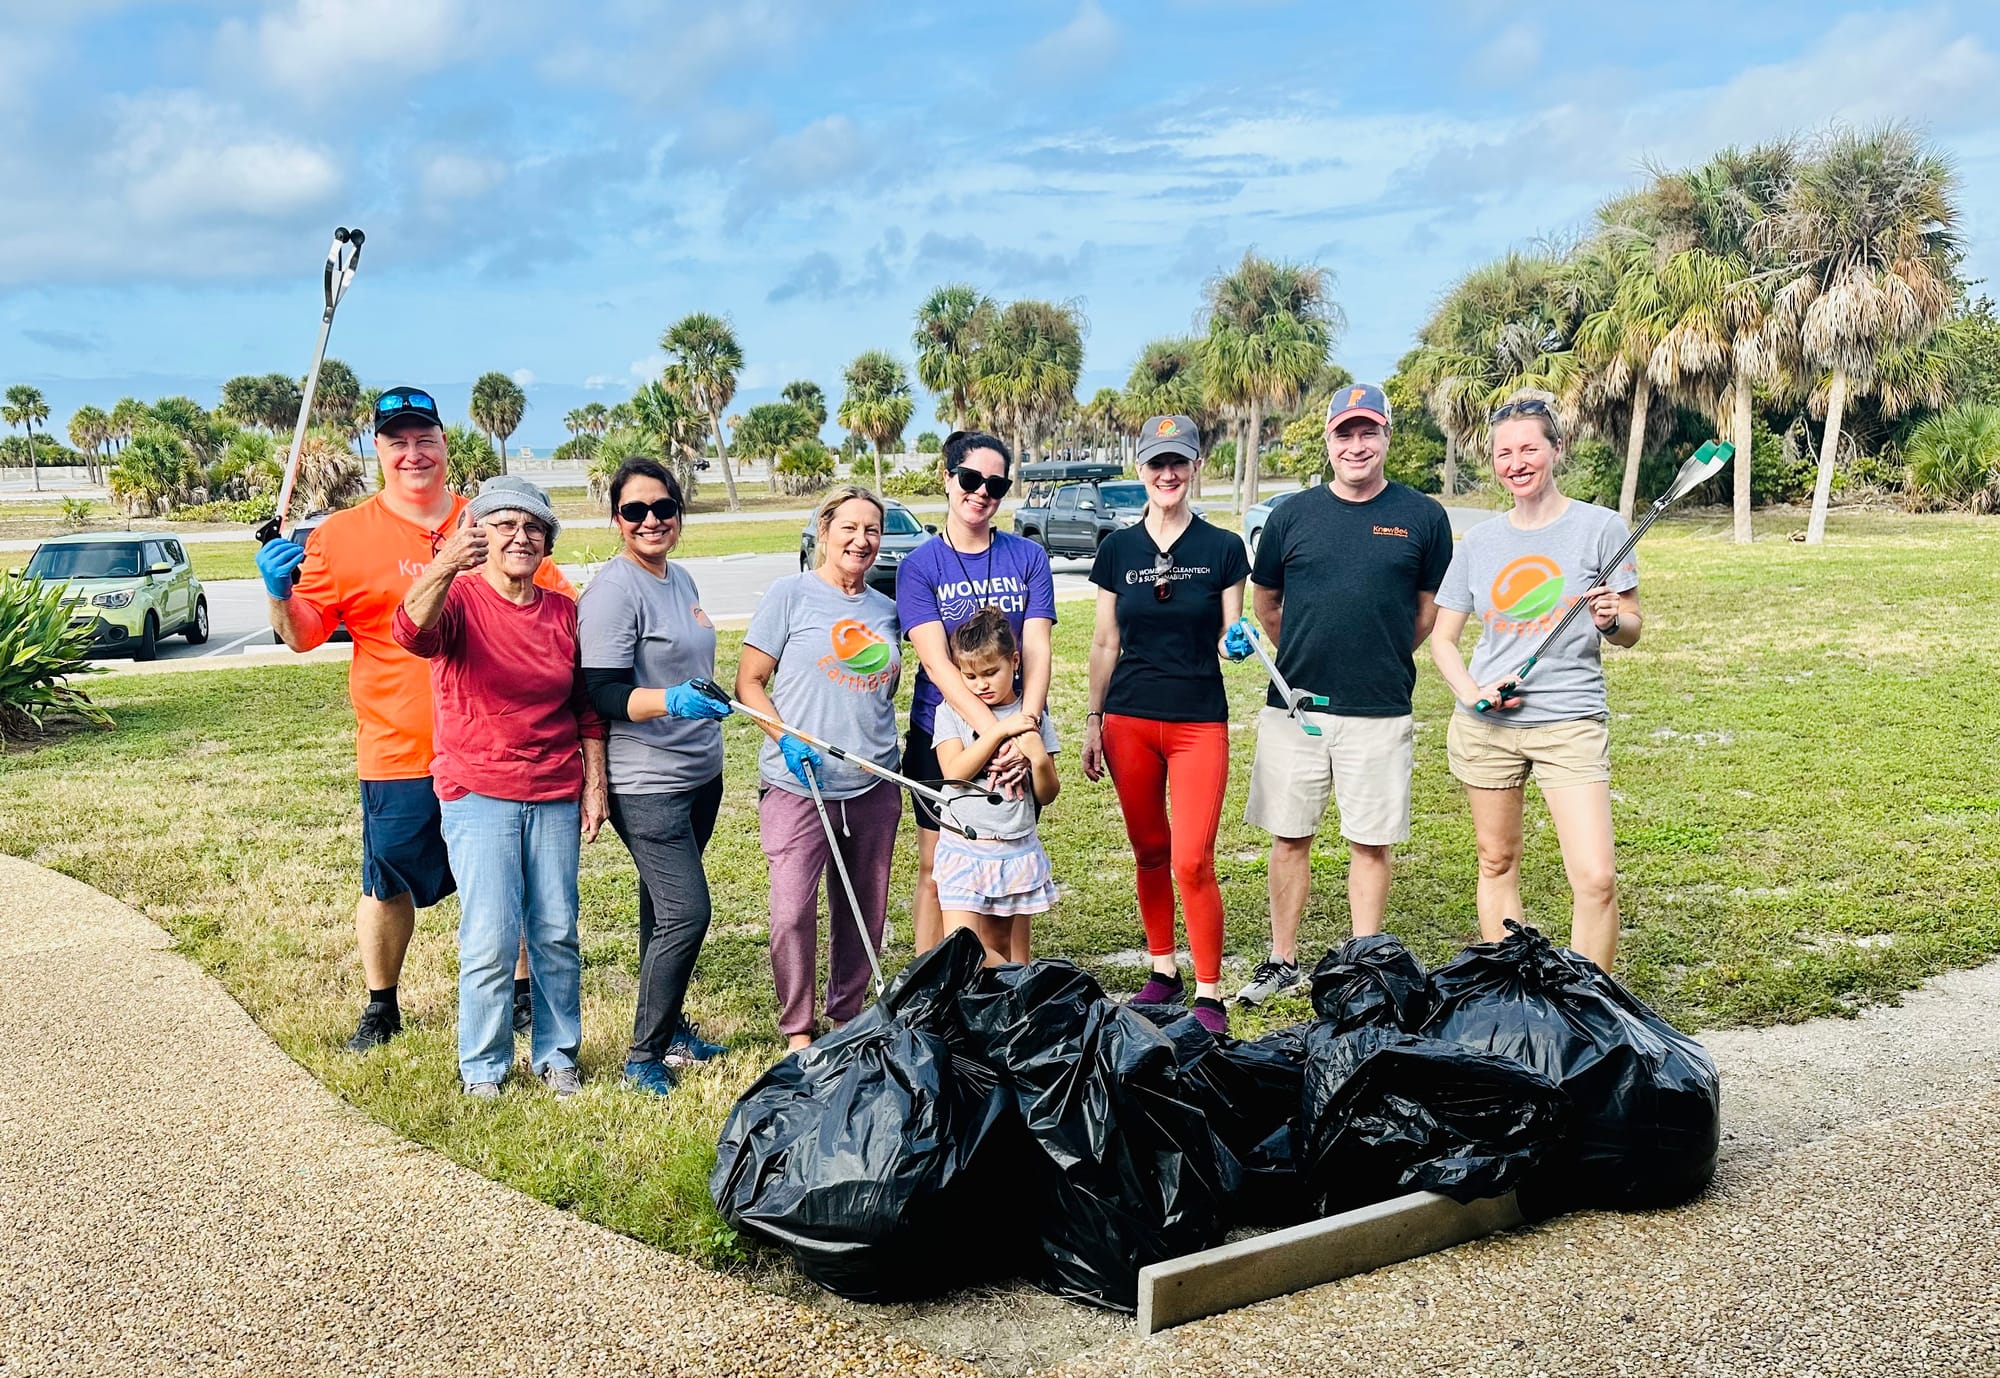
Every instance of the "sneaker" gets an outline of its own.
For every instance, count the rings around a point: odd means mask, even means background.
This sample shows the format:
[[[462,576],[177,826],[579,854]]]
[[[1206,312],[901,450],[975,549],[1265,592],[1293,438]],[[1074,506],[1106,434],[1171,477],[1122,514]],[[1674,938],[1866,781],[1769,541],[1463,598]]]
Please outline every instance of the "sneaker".
[[[541,1072],[541,1080],[559,1099],[581,1093],[583,1086],[580,1070],[574,1066],[552,1066]]]
[[[676,1080],[671,1070],[661,1062],[648,1060],[642,1062],[628,1061],[624,1068],[624,1083],[633,1090],[645,1094],[664,1096],[672,1092],[676,1085]]]
[[[503,1094],[501,1085],[496,1082],[479,1082],[466,1084],[463,1092],[468,1098],[486,1100],[500,1100]]]
[[[1179,1004],[1185,999],[1185,985],[1178,972],[1171,977],[1153,971],[1139,992],[1132,999],[1132,1003],[1140,1005],[1156,1005]]]
[[[1302,984],[1303,978],[1297,962],[1286,962],[1273,958],[1260,964],[1254,969],[1252,979],[1235,997],[1237,1003],[1255,1006],[1276,995]]]
[[[1227,1035],[1229,1026],[1227,1012],[1220,1000],[1209,997],[1197,997],[1193,1006],[1193,1017],[1210,1033],[1217,1036]]]
[[[532,998],[530,992],[523,991],[513,996],[512,1021],[513,1032],[518,1035],[528,1035],[532,1029]]]
[[[709,1042],[703,1039],[697,1026],[683,1016],[677,1029],[670,1039],[661,1059],[668,1067],[681,1068],[704,1062],[729,1051],[728,1045]]]
[[[358,1022],[355,1032],[345,1045],[348,1051],[359,1054],[367,1052],[388,1042],[401,1031],[400,1009],[397,1005],[384,1002],[370,1002],[366,1006]]]

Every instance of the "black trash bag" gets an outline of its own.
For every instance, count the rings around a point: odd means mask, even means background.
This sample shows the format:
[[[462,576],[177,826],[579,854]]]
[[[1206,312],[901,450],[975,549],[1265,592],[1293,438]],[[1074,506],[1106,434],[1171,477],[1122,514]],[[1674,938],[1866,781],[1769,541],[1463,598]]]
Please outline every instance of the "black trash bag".
[[[1211,1131],[1239,1166],[1241,1183],[1225,1209],[1226,1223],[1272,1227],[1298,1223],[1310,1215],[1295,1150],[1293,1127],[1301,1100],[1304,1066],[1304,1025],[1283,1028],[1249,1041],[1214,1035],[1189,1014],[1165,1024],[1160,1030],[1174,1045],[1186,1094],[1205,1114]]]
[[[1224,1236],[1223,1206],[1237,1189],[1239,1168],[1213,1135],[1203,1110],[1188,1098],[1172,1042],[1146,1020],[1103,996],[1092,979],[1066,962],[1048,961],[988,970],[978,991],[960,999],[966,1028],[1009,1086],[1033,1146],[1034,1174],[1010,1185],[1010,1194],[1034,1201],[1041,1255],[1034,1277],[1040,1286],[1066,1298],[1128,1313],[1136,1309],[1137,1272],[1146,1264],[1215,1246]]]
[[[838,1033],[780,1061],[744,1093],[725,1122],[709,1189],[730,1225],[785,1247],[808,1277],[839,1295],[864,1302],[920,1298],[1019,1271],[1032,1241],[991,1203],[1016,1188],[1024,1145],[1012,1096],[986,1066],[953,1050],[964,1036],[957,1026],[956,993],[977,978],[983,953],[969,932],[964,942],[948,941],[907,968],[881,1001]]]
[[[1503,1054],[1534,1068],[1564,1087],[1575,1107],[1564,1149],[1523,1190],[1524,1209],[1538,1215],[1588,1207],[1639,1208],[1677,1204],[1699,1193],[1714,1176],[1720,1129],[1720,1082],[1710,1056],[1581,954],[1558,948],[1538,931],[1510,922],[1508,938],[1476,945],[1431,973],[1435,1007],[1424,1033],[1458,1044]]]
[[[1341,1032],[1330,1024],[1317,1021],[1306,1029],[1300,1163],[1306,1195],[1318,1215],[1330,1215],[1418,1190],[1439,1192],[1463,1202],[1513,1191],[1552,1151],[1568,1119],[1567,1097],[1551,1080],[1508,1058],[1428,1038],[1374,1027]]]
[[[1320,961],[1311,976],[1311,1001],[1315,1012],[1337,1032],[1371,1026],[1413,1033],[1421,1028],[1430,1009],[1431,997],[1424,969],[1398,938],[1385,934],[1350,938]]]

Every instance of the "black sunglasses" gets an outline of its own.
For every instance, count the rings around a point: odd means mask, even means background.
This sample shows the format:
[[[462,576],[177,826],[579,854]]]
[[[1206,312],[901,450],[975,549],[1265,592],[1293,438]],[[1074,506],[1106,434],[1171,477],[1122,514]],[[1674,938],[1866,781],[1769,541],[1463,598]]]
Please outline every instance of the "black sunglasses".
[[[1489,417],[1489,424],[1495,424],[1515,416],[1550,416],[1554,414],[1549,404],[1539,399],[1526,399],[1505,404],[1491,413]]]
[[[420,391],[409,390],[384,393],[376,402],[375,411],[378,416],[387,416],[403,410],[413,408],[433,412],[437,410],[434,400],[429,394]]]
[[[1155,579],[1154,590],[1156,601],[1163,603],[1171,599],[1172,587],[1167,576],[1174,567],[1171,552],[1156,554],[1153,565]]]
[[[617,510],[619,516],[632,525],[641,525],[649,514],[662,523],[675,519],[682,513],[681,505],[672,498],[660,498],[649,503],[633,502],[622,503]]]
[[[972,469],[962,467],[954,471],[953,477],[961,490],[970,495],[983,487],[987,497],[996,502],[1004,498],[1011,488],[1012,480],[1004,475],[986,476]]]

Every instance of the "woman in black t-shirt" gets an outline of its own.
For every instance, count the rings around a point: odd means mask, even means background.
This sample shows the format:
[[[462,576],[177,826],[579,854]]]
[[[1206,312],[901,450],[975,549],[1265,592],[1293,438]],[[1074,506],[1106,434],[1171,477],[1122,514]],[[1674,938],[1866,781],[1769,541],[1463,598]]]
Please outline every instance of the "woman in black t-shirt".
[[[1151,417],[1141,429],[1136,459],[1149,497],[1143,521],[1107,536],[1100,546],[1090,578],[1099,588],[1089,667],[1089,708],[1082,763],[1090,781],[1111,773],[1137,863],[1138,901],[1154,971],[1137,999],[1153,1004],[1179,1001],[1185,989],[1176,962],[1175,889],[1178,884],[1196,980],[1195,1017],[1214,1033],[1226,1032],[1228,1019],[1219,994],[1224,914],[1214,866],[1215,843],[1228,775],[1227,703],[1217,656],[1219,639],[1232,660],[1251,653],[1246,635],[1237,627],[1249,565],[1241,540],[1192,514],[1188,497],[1200,451],[1195,424],[1184,416]]]

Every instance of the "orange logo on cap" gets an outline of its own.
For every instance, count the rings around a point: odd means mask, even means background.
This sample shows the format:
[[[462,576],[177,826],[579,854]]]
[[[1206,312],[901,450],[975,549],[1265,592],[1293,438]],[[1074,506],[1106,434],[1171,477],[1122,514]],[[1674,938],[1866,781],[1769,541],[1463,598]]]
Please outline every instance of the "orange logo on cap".
[[[1154,433],[1156,437],[1164,437],[1178,434],[1178,428],[1172,417],[1165,417],[1160,419],[1156,426]]]
[[[1366,387],[1356,386],[1351,389],[1346,406],[1350,408],[1355,407],[1366,393]]]

